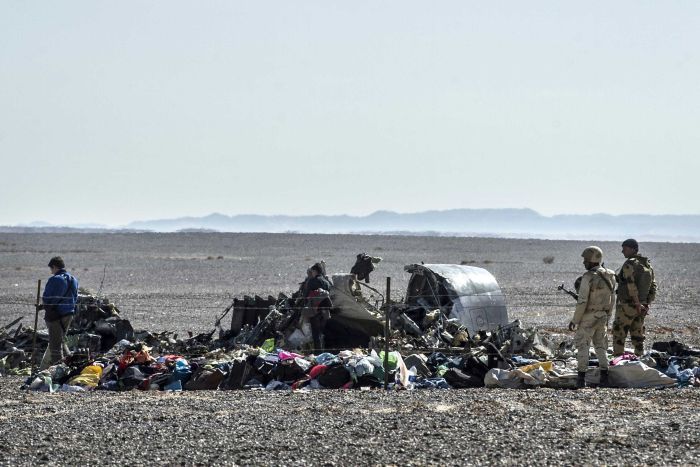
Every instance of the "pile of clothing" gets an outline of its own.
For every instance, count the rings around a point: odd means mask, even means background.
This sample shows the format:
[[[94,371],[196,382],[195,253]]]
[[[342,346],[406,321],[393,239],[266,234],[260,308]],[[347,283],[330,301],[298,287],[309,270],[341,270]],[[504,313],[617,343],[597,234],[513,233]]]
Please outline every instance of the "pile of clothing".
[[[75,355],[63,362],[28,378],[24,387],[32,390],[54,392],[74,392],[94,390],[124,391],[133,389],[162,391],[259,389],[265,390],[362,389],[382,388],[387,374],[392,389],[438,389],[482,387],[488,370],[485,358],[480,359],[472,355],[448,355],[438,352],[427,355],[419,353],[403,356],[398,352],[389,352],[385,364],[383,352],[355,350],[306,356],[281,349],[250,348],[231,351],[217,349],[201,356],[191,357],[175,354],[153,354],[153,348],[141,342],[133,343],[123,339],[100,358],[90,359]]]
[[[485,347],[459,350],[455,355],[446,352],[412,353],[389,352],[385,364],[384,352],[357,350],[304,355],[275,347],[274,340],[267,340],[262,347],[247,347],[230,350],[219,348],[197,354],[172,353],[173,346],[149,334],[153,342],[153,347],[144,342],[119,341],[107,352],[96,358],[75,354],[61,363],[28,378],[25,388],[42,391],[86,391],[96,389],[122,391],[135,389],[164,391],[256,389],[261,390],[366,389],[382,388],[386,374],[393,389],[437,389],[491,387],[518,389],[522,388],[543,387],[562,389],[576,387],[576,359],[572,357],[543,360],[536,357],[537,351],[529,355],[504,356]],[[654,344],[653,350],[640,358],[630,352],[610,360],[609,379],[612,386],[634,388],[700,387],[700,351],[676,342]],[[598,362],[592,358],[586,379],[588,383],[595,385],[599,379]],[[200,336],[178,342],[182,349],[191,348]]]
[[[654,343],[651,351],[640,357],[628,351],[609,360],[609,382],[612,387],[627,388],[652,388],[691,387],[700,388],[700,349],[694,349],[676,341]],[[576,387],[577,369],[577,360],[570,356],[570,350],[564,350],[553,360],[543,361],[522,356],[514,356],[507,359],[513,366],[509,368],[491,368],[485,378],[485,385],[489,387],[512,388],[544,387],[557,388],[572,388]],[[586,377],[587,384],[594,386],[599,383],[599,361],[592,355]]]

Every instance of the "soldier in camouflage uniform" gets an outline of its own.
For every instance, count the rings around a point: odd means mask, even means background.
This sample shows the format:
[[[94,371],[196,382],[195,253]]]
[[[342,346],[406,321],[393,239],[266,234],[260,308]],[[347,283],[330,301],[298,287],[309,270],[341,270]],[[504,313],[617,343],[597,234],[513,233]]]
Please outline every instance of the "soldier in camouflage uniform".
[[[589,246],[582,253],[584,267],[588,271],[582,275],[579,291],[578,300],[573,319],[569,324],[569,330],[576,331],[574,342],[577,349],[578,371],[577,387],[581,388],[585,387],[585,377],[589,362],[591,340],[600,365],[600,386],[608,386],[608,362],[607,351],[608,345],[607,328],[614,304],[615,272],[601,266],[603,254],[601,249],[596,246]]]
[[[649,259],[638,254],[639,247],[637,241],[633,239],[627,239],[622,244],[622,253],[627,259],[618,273],[617,278],[619,284],[615,319],[613,325],[613,352],[615,356],[623,354],[627,334],[630,334],[635,354],[639,356],[643,355],[644,329],[644,321],[650,305],[654,301],[656,294],[656,283],[654,279],[654,272],[651,266]]]

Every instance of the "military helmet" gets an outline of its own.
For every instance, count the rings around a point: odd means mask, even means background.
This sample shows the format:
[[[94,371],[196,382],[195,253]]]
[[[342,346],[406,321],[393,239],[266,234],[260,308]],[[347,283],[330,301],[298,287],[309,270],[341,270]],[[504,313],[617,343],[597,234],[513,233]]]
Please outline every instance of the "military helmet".
[[[602,263],[603,254],[602,250],[596,246],[589,246],[583,250],[581,256],[587,261],[593,263]]]

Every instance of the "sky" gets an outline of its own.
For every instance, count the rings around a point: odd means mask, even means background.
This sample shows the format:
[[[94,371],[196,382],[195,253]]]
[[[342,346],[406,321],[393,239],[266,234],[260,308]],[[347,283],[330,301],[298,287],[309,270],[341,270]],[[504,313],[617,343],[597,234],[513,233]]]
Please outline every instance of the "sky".
[[[537,2],[401,1],[134,2],[0,0],[0,226],[42,221],[58,224],[99,223],[117,227],[131,221],[212,214],[368,214],[377,210],[408,212],[461,208],[531,208],[543,214],[585,213],[700,214],[700,58],[700,1]]]

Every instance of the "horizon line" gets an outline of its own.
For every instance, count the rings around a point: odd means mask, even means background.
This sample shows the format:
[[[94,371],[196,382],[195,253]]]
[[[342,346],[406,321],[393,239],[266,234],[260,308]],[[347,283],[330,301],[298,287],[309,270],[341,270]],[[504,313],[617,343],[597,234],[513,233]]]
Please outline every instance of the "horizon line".
[[[338,217],[356,218],[358,219],[365,218],[382,213],[402,215],[411,215],[431,213],[442,213],[460,211],[529,211],[541,217],[548,218],[563,216],[580,216],[585,217],[600,216],[619,217],[630,216],[667,217],[689,217],[700,216],[700,213],[666,214],[660,214],[633,212],[629,213],[613,214],[603,212],[587,213],[559,213],[548,215],[531,208],[463,208],[431,209],[420,211],[403,212],[385,209],[379,209],[363,215],[345,214],[283,214],[279,213],[273,214],[249,213],[226,214],[218,211],[213,211],[207,214],[197,215],[185,215],[131,220],[124,224],[105,224],[91,221],[77,222],[73,224],[53,223],[40,220],[18,223],[0,224],[0,227],[33,228],[49,227],[90,228],[127,229],[130,224],[141,223],[203,218],[214,216],[221,216],[231,218],[246,216],[265,217],[285,217],[294,218],[317,217],[325,217],[329,218]]]

